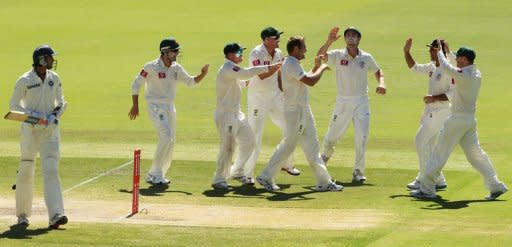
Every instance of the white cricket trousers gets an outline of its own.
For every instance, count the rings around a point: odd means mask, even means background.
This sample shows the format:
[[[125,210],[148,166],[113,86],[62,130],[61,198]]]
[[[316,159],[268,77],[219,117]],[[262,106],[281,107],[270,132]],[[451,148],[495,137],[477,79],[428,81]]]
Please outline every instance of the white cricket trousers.
[[[336,100],[336,105],[334,109],[328,131],[324,139],[323,148],[324,148],[323,155],[329,159],[333,155],[336,143],[342,138],[352,121],[354,126],[355,148],[355,162],[354,169],[358,169],[364,173],[365,169],[365,156],[369,132],[370,113],[368,96],[338,96]]]
[[[310,106],[298,106],[294,109],[285,109],[285,120],[286,126],[284,132],[284,136],[271,157],[267,165],[260,175],[261,178],[272,181],[282,166],[282,163],[286,161],[293,152],[299,142],[308,162],[313,171],[317,181],[317,185],[321,186],[325,186],[331,183],[331,178],[323,161],[320,156],[319,150],[319,146],[314,118]]]
[[[497,177],[496,172],[484,150],[480,146],[478,139],[476,127],[477,123],[473,114],[467,114],[453,113],[445,122],[439,135],[437,143],[434,148],[431,157],[428,161],[424,172],[420,177],[420,188],[422,192],[430,194],[435,194],[435,182],[454,148],[458,144],[461,146],[469,163],[482,175],[486,186],[489,191],[497,191],[501,189],[500,182]]]
[[[273,92],[262,92],[249,89],[248,94],[248,122],[255,136],[256,144],[253,152],[244,167],[234,167],[233,171],[233,175],[238,176],[242,175],[249,177],[254,177],[254,171],[261,149],[263,135],[263,131],[266,118],[269,116],[272,122],[282,130],[283,132],[285,127],[284,112],[284,96],[282,92],[275,91]],[[284,167],[293,168],[293,155],[291,155],[284,163]]]
[[[220,144],[216,171],[212,183],[215,184],[221,182],[226,182],[230,174],[230,170],[233,160],[233,155],[235,151],[235,147],[239,145],[238,155],[236,162],[235,167],[240,167],[247,162],[254,149],[255,142],[253,133],[249,125],[247,120],[242,112],[215,112],[215,121],[220,140]]]
[[[64,215],[63,199],[58,171],[58,164],[60,157],[60,132],[57,125],[51,125],[45,128],[41,126],[34,126],[22,122],[20,132],[20,150],[21,152],[20,163],[16,180],[16,189],[15,193],[16,201],[16,215],[30,217],[32,208],[35,165],[36,154],[40,152],[40,157],[43,176],[44,192],[44,197],[48,212],[49,220],[57,214]]]
[[[171,165],[172,160],[172,156],[175,140],[176,118],[176,112],[174,104],[166,104],[148,103],[147,108],[148,114],[158,135],[158,142],[149,173],[153,176],[161,180],[165,178],[167,172]]]
[[[419,172],[416,179],[420,178],[422,172],[425,168],[427,162],[431,155],[441,129],[442,129],[444,123],[451,114],[450,107],[448,102],[436,102],[426,105],[421,120],[420,125],[415,138],[415,144],[419,162]],[[441,171],[439,178],[435,182],[440,185],[446,184],[445,177]]]

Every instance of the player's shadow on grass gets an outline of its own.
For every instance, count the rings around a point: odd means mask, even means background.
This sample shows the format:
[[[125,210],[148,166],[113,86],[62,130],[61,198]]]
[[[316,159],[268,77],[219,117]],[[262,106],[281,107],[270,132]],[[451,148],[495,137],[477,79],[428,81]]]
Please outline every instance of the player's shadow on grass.
[[[340,184],[344,187],[354,187],[371,186],[375,186],[375,185],[370,183],[354,182],[341,182]]]
[[[151,185],[147,188],[140,188],[138,193],[142,196],[162,196],[166,193],[180,193],[188,195],[193,195],[192,193],[184,191],[171,190],[167,190],[170,186],[166,184],[167,185]],[[121,189],[117,190],[122,193],[127,193],[131,194],[132,190]]]
[[[282,191],[270,192],[274,195],[267,197],[267,200],[272,201],[279,201],[300,200],[308,200],[315,199],[310,197],[306,197],[306,195],[315,193],[319,193],[313,189],[313,185],[308,187],[302,187],[308,191],[295,192],[293,193],[286,193]],[[279,185],[282,189],[283,189],[281,185]]]
[[[29,229],[25,226],[15,225],[11,225],[9,230],[6,231],[0,234],[0,239],[4,238],[13,239],[31,239],[35,236],[41,235],[43,234],[47,234],[52,229],[47,228]]]
[[[452,201],[445,199],[438,195],[436,196],[438,197],[430,199],[424,198],[425,199],[415,198],[409,195],[393,195],[389,197],[392,199],[399,197],[407,197],[415,199],[415,201],[418,201],[433,202],[433,203],[423,207],[421,207],[421,209],[430,210],[455,210],[469,207],[470,204],[475,203],[486,203],[504,201],[502,200],[487,200],[483,199],[477,200],[466,200]]]
[[[259,188],[254,186],[248,185],[242,185],[240,186],[229,186],[229,189],[226,190],[214,189],[205,190],[202,194],[208,197],[227,197],[248,198],[256,198],[254,197],[265,198],[262,194],[268,192],[263,188]],[[286,189],[291,186],[288,184],[279,184],[281,189]]]

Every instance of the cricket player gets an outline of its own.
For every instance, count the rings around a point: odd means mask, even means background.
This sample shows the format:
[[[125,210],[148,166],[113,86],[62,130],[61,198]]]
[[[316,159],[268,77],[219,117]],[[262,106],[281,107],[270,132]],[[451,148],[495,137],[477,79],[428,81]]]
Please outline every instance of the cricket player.
[[[504,183],[498,180],[497,174],[489,158],[480,145],[477,134],[475,113],[476,109],[476,103],[482,79],[481,74],[474,63],[476,55],[473,49],[468,47],[462,47],[456,51],[456,61],[457,67],[450,65],[439,47],[436,50],[441,68],[450,76],[455,79],[454,95],[452,100],[451,115],[445,122],[439,136],[431,156],[426,165],[425,171],[420,174],[420,189],[411,191],[411,196],[419,198],[436,198],[435,182],[454,147],[458,144],[462,147],[467,159],[470,163],[482,176],[486,186],[490,193],[485,199],[493,201],[508,190]]]
[[[422,171],[425,167],[426,163],[432,152],[433,147],[443,124],[450,114],[450,100],[453,95],[453,90],[452,86],[455,82],[453,78],[441,68],[439,62],[435,48],[441,47],[444,55],[448,57],[451,61],[455,61],[455,57],[450,51],[446,42],[443,39],[439,45],[435,39],[429,44],[428,44],[431,62],[424,64],[417,64],[413,58],[410,52],[412,45],[412,39],[409,37],[404,46],[404,54],[407,65],[415,73],[424,75],[428,75],[429,79],[428,90],[428,94],[423,98],[425,106],[420,126],[415,137],[415,145],[419,160],[419,171],[418,176],[406,187],[412,190],[419,189],[419,178]],[[447,187],[446,181],[444,176],[441,172],[439,177],[436,181],[436,189],[443,189]]]
[[[161,184],[168,184],[171,182],[166,178],[166,174],[171,164],[173,148],[175,140],[176,120],[176,112],[174,104],[174,100],[176,93],[176,86],[178,82],[183,82],[190,87],[195,85],[201,81],[208,73],[209,63],[203,66],[199,75],[191,76],[187,72],[176,60],[180,50],[180,46],[174,37],[163,39],[160,43],[160,57],[145,64],[139,75],[137,75],[132,85],[132,100],[133,104],[129,113],[130,120],[134,120],[139,114],[138,96],[140,88],[143,84],[145,88],[145,96],[148,114],[158,135],[159,139],[152,163],[151,167],[146,178],[146,182],[156,185]]]
[[[337,91],[336,102],[327,134],[324,139],[322,159],[327,163],[333,154],[336,143],[339,141],[346,131],[350,123],[353,122],[355,139],[355,163],[352,181],[354,183],[362,183],[366,180],[365,173],[365,156],[369,130],[370,115],[368,95],[368,72],[373,73],[378,83],[376,92],[383,95],[386,93],[386,89],[383,72],[378,66],[372,55],[360,49],[359,45],[361,38],[361,33],[358,29],[351,27],[345,29],[344,34],[346,45],[346,49],[337,49],[328,51],[329,47],[340,38],[339,32],[339,28],[336,27],[330,30],[327,40],[319,50],[317,55],[323,55],[329,66],[333,68],[336,73]]]
[[[275,183],[275,176],[285,162],[290,156],[299,142],[317,181],[316,191],[341,191],[343,187],[335,183],[331,178],[323,161],[320,156],[319,150],[319,146],[314,118],[309,103],[309,95],[307,86],[314,86],[320,79],[324,71],[328,68],[326,64],[321,64],[321,57],[315,58],[315,65],[310,73],[306,73],[300,63],[300,60],[304,59],[307,50],[304,38],[301,36],[292,36],[287,43],[287,51],[289,56],[285,58],[281,69],[283,89],[284,93],[285,119],[284,137],[271,157],[266,167],[256,179],[267,191],[276,191],[281,188]]]
[[[56,67],[55,52],[49,45],[43,45],[36,48],[33,53],[33,68],[24,74],[17,80],[14,91],[10,101],[10,110],[23,112],[31,116],[47,120],[47,124],[36,124],[22,123],[20,130],[20,147],[21,155],[16,182],[16,214],[18,218],[18,225],[26,227],[30,224],[28,219],[31,215],[33,195],[33,188],[36,156],[39,151],[43,176],[44,188],[44,197],[48,212],[50,228],[54,229],[68,222],[68,218],[65,216],[58,167],[60,156],[60,139],[59,120],[67,106],[64,99],[60,77],[52,69]]]
[[[246,84],[245,80],[257,75],[264,73],[274,73],[281,67],[280,63],[269,65],[256,66],[249,68],[243,68],[238,65],[243,61],[243,51],[246,49],[237,43],[229,43],[224,48],[225,62],[220,68],[217,74],[216,85],[216,91],[217,101],[215,115],[215,121],[220,140],[220,145],[216,171],[212,183],[213,189],[226,190],[229,188],[227,181],[232,163],[235,146],[239,145],[238,157],[236,161],[235,167],[242,167],[249,157],[253,152],[255,143],[254,135],[245,116],[241,111],[240,101],[241,97],[241,84]]]
[[[251,78],[248,87],[248,122],[255,136],[256,143],[254,151],[244,166],[240,167],[233,166],[232,174],[233,178],[240,180],[243,184],[254,185],[254,170],[261,148],[263,133],[263,129],[266,118],[269,116],[273,123],[283,130],[284,126],[284,103],[283,105],[284,96],[282,91],[280,71],[272,73],[268,72],[260,74]],[[282,33],[273,27],[266,27],[261,33],[262,44],[255,47],[250,54],[249,63],[249,67],[264,65],[268,65],[282,62],[283,58],[283,54],[279,48],[280,37]],[[282,169],[291,175],[296,176],[300,175],[300,171],[293,166],[292,154]]]

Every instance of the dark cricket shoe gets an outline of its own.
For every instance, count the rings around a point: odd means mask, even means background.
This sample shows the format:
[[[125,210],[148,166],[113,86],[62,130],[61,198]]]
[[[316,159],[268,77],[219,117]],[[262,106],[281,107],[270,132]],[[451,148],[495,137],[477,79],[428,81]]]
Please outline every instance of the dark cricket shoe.
[[[29,222],[28,218],[24,215],[19,215],[21,216],[18,216],[17,222],[17,226],[24,227],[25,227],[25,228],[29,226]]]
[[[435,194],[431,194],[425,193],[422,191],[418,189],[419,190],[414,190],[410,192],[410,195],[413,197],[420,199],[432,199],[436,198],[436,196]]]
[[[500,196],[507,192],[508,190],[508,189],[503,183],[501,184],[502,188],[500,190],[493,192],[490,193],[489,196],[485,197],[486,200],[495,200]]]
[[[299,176],[301,173],[302,172],[298,169],[294,167],[284,167],[282,168],[281,169],[281,170],[286,172],[290,175],[295,176]]]
[[[68,220],[67,216],[58,214],[57,214],[50,220],[49,224],[49,228],[52,229],[58,229],[60,225],[64,225],[67,224]]]

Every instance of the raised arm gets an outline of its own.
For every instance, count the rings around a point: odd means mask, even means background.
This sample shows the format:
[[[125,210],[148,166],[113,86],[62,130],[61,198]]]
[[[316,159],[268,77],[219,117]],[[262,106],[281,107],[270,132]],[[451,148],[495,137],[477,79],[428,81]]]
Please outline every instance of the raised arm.
[[[411,54],[410,55],[410,50],[412,46],[412,38],[408,38],[405,43],[403,50],[404,52],[404,56],[407,64],[410,69],[415,65],[415,62]]]
[[[331,29],[325,42],[320,48],[317,53],[317,56],[322,56],[323,60],[326,61],[328,60],[327,52],[330,46],[342,36],[338,34],[339,30],[339,27],[335,27]]]

